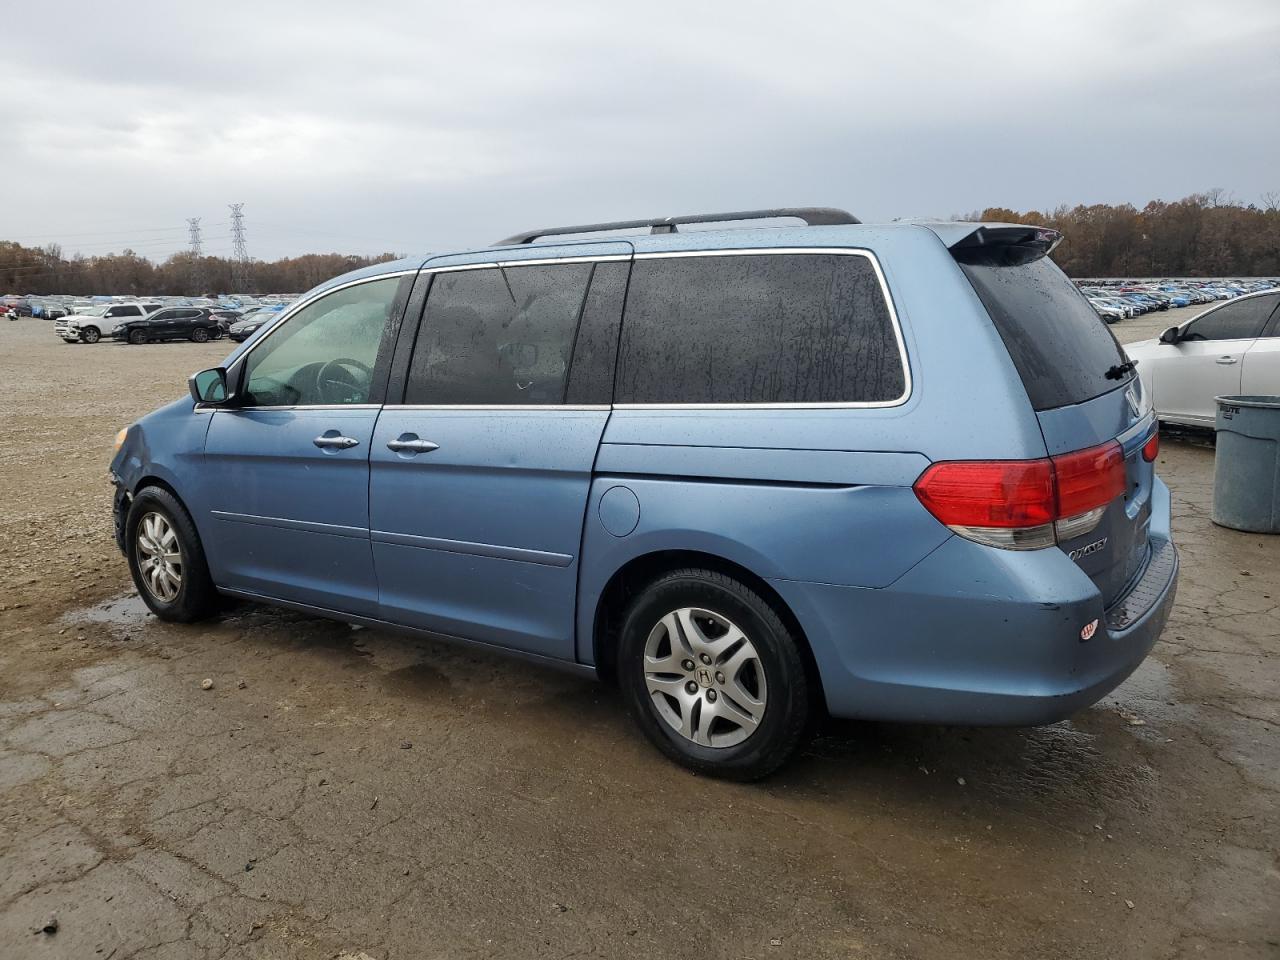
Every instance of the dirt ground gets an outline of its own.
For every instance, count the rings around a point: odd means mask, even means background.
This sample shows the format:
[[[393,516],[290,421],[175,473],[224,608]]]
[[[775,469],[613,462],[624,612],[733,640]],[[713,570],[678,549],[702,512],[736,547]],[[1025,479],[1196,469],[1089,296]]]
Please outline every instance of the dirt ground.
[[[670,764],[638,738],[607,687],[497,657],[244,604],[209,626],[165,626],[144,613],[111,538],[107,465],[115,430],[184,390],[185,375],[222,357],[224,344],[64,345],[42,320],[0,323],[0,855],[0,957],[105,960],[176,958],[490,957],[1257,958],[1280,957],[1280,539],[1221,530],[1209,522],[1214,450],[1204,441],[1166,437],[1158,466],[1173,490],[1176,534],[1184,563],[1176,611],[1153,656],[1108,700],[1057,726],[1012,730],[835,723],[796,764],[759,786],[700,779]],[[1152,335],[1179,318],[1173,312],[1115,327],[1125,340]],[[57,933],[35,932],[56,914]]]

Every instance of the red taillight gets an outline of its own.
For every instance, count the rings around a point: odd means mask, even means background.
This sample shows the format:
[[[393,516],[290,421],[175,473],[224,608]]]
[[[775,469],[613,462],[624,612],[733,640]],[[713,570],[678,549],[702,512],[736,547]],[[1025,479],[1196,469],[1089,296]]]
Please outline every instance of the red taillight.
[[[1104,507],[1124,492],[1127,483],[1122,447],[1115,441],[1085,450],[1032,461],[960,461],[935,463],[925,471],[912,487],[919,500],[939,521],[970,539],[1001,547],[1029,549],[1052,545],[1056,540],[1054,524],[1059,523],[1059,534],[1077,535],[1097,525]],[[1011,530],[1026,530],[1026,536],[1010,537]],[[1074,523],[1063,526],[1060,522],[1071,519]]]
[[[1122,448],[1118,442],[1113,441],[1103,445],[1051,458],[1057,482],[1057,507],[1055,519],[1071,518],[1107,504],[1125,492],[1127,481]]]
[[[1158,455],[1159,449],[1159,434],[1158,430],[1153,433],[1144,446],[1142,450],[1142,456],[1145,462],[1154,462]]]
[[[927,469],[913,486],[917,497],[934,516],[948,526],[972,526],[1009,528],[1033,526],[1053,521],[1053,480],[1050,460],[1044,459],[1031,461],[964,461],[936,463]]]

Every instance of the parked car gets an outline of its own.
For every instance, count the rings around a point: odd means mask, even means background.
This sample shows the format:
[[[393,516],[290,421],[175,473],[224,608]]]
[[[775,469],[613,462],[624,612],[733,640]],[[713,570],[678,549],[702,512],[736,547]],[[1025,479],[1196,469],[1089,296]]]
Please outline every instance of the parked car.
[[[224,335],[228,333],[232,325],[240,320],[242,316],[242,311],[224,307],[218,307],[210,309],[210,315],[216,319],[222,332]]]
[[[245,341],[267,323],[277,317],[284,307],[258,307],[243,315],[238,321],[232,324],[229,329],[229,336],[235,341]]]
[[[91,344],[96,343],[104,336],[113,336],[121,323],[142,318],[159,308],[159,304],[152,302],[137,302],[133,303],[103,304],[65,317],[55,323],[54,332],[68,343],[82,342]]]
[[[1132,315],[1126,308],[1111,302],[1104,298],[1088,297],[1089,302],[1097,313],[1108,323],[1112,323],[1123,320]]]
[[[767,774],[795,753],[818,713],[910,722],[1023,725],[1056,721],[1097,701],[1138,667],[1162,631],[1173,600],[1179,560],[1170,536],[1168,488],[1155,476],[1156,420],[1117,341],[1047,254],[1061,237],[1041,227],[950,222],[861,225],[846,213],[824,209],[722,214],[546,230],[513,236],[496,247],[376,265],[317,286],[267,330],[188,382],[192,393],[121,430],[111,468],[117,537],[142,598],[161,620],[191,622],[213,614],[223,593],[353,622],[458,638],[614,681],[645,735],[668,756],[698,771],[745,780]],[[680,224],[787,216],[804,218],[810,227],[674,232]],[[658,233],[594,239],[582,236],[625,226]]]
[[[1138,362],[1138,373],[1162,421],[1189,426],[1214,427],[1216,415],[1215,397],[1226,395],[1280,395],[1280,292],[1268,291],[1245,295],[1212,308],[1181,325],[1167,328],[1157,340],[1142,341],[1125,347],[1129,357]]]
[[[113,338],[137,345],[150,342],[180,339],[187,339],[198,342],[220,339],[224,332],[216,319],[208,308],[196,307],[167,307],[144,318],[120,324],[112,333]]]

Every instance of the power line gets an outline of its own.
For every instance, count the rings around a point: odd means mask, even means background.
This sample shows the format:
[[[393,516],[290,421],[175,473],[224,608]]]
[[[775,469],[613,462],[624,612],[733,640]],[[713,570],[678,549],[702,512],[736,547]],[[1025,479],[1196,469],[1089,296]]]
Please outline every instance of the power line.
[[[235,203],[228,205],[231,212],[231,229],[233,241],[233,261],[232,284],[235,292],[242,293],[247,292],[249,284],[249,261],[244,233],[243,214],[243,203]]]
[[[56,241],[62,238],[89,237],[122,237],[135,236],[139,234],[151,234],[180,232],[186,228],[176,227],[167,227],[159,228],[146,227],[130,230],[93,231],[77,233],[58,233],[11,236],[3,238],[12,241],[50,239]]]

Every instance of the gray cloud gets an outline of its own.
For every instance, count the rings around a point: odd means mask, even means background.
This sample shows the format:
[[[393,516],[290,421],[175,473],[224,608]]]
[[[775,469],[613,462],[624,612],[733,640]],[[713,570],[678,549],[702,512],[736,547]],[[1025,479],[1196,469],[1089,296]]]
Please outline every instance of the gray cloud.
[[[845,206],[866,219],[952,214],[988,205],[1043,208],[1066,202],[1139,202],[1219,186],[1248,201],[1280,186],[1277,174],[1280,7],[1263,0],[1205,6],[1186,2],[898,3],[893,6],[832,2],[601,3],[351,4],[30,4],[9,13],[8,65],[0,81],[0,236],[94,253],[131,247],[157,259],[183,246],[183,218],[203,216],[209,252],[228,252],[226,203],[244,200],[251,252],[264,258],[326,248],[359,252],[441,249],[483,243],[530,225],[805,202]]]

